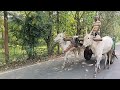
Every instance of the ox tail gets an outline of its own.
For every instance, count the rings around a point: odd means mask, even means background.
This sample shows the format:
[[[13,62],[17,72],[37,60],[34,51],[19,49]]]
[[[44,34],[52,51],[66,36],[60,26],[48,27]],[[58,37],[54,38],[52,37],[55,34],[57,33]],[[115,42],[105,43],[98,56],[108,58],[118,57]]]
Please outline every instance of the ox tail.
[[[113,42],[112,48],[113,52],[112,53],[113,57],[116,57],[118,59],[117,55],[115,53],[115,38],[112,38]]]
[[[118,59],[117,55],[115,55],[114,50],[112,54],[112,55]]]

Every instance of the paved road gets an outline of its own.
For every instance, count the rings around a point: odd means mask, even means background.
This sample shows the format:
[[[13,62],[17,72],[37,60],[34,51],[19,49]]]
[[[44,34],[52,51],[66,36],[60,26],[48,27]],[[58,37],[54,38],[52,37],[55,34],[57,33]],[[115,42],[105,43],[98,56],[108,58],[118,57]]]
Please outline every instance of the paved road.
[[[75,64],[72,64],[66,68],[68,70],[65,70],[61,69],[62,64],[63,62],[63,58],[60,58],[56,60],[52,60],[45,62],[39,63],[32,65],[28,66],[13,70],[0,73],[0,79],[93,79],[94,65],[91,64],[94,64],[94,60],[88,61],[90,62],[85,62],[84,60]],[[120,79],[120,45],[117,45],[116,48],[116,53],[119,59],[115,59],[114,63],[111,65],[109,71],[108,69],[104,70],[103,67],[104,63],[104,59],[102,62],[101,60],[101,67],[102,65],[100,73],[97,75],[96,79]],[[93,66],[88,66],[91,65]]]

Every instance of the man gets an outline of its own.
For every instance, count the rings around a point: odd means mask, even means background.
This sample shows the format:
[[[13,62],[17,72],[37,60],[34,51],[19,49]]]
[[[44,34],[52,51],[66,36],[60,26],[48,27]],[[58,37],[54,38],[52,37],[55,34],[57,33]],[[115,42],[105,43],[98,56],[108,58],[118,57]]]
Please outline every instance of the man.
[[[92,34],[95,38],[97,36],[95,35],[100,35],[101,22],[99,17],[97,16],[96,15],[94,19],[95,21],[94,23],[93,21],[92,30]]]

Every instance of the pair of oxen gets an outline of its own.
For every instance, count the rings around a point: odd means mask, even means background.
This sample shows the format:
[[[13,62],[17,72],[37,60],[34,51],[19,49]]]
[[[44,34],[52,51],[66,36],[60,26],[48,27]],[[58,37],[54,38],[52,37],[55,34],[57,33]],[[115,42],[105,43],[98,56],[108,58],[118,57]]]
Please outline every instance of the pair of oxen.
[[[67,59],[68,61],[67,56],[68,56],[70,52],[74,52],[75,58],[77,54],[80,55],[78,54],[83,54],[83,53],[80,53],[84,51],[84,54],[85,59],[88,60],[91,58],[91,57],[93,53],[96,59],[96,61],[94,73],[94,77],[96,77],[97,73],[101,68],[100,67],[100,62],[102,59],[103,54],[105,56],[105,60],[104,67],[105,69],[108,61],[108,70],[110,65],[110,64],[114,62],[113,61],[112,56],[116,56],[115,53],[113,45],[114,47],[114,43],[113,38],[109,37],[111,36],[107,36],[100,38],[100,37],[98,34],[95,39],[92,34],[91,35],[91,31],[88,35],[87,31],[86,34],[84,38],[79,39],[81,42],[82,40],[82,45],[78,46],[79,47],[74,47],[70,49],[66,52],[65,53],[63,67],[64,68],[66,64]],[[65,34],[63,33],[59,33],[55,39],[54,40],[54,41],[59,43],[63,51],[64,51],[72,44],[69,39],[67,39],[65,38]],[[76,38],[76,40],[80,37],[78,36],[73,36],[72,39],[75,40]]]

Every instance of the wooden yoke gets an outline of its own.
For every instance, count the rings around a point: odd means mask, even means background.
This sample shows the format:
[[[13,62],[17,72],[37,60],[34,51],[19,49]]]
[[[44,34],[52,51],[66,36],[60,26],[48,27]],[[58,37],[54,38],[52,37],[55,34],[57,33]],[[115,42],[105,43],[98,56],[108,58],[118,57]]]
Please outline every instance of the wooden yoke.
[[[65,38],[62,40],[67,41],[71,41],[73,39],[69,37],[70,38]]]
[[[94,41],[102,41],[102,38],[93,38]],[[84,39],[83,38],[79,38],[80,41],[84,41]]]
[[[64,38],[64,41],[71,41],[72,39],[72,37],[68,37],[70,38]],[[83,38],[79,38],[80,42],[81,41],[85,40]]]
[[[94,41],[102,41],[102,38],[93,38]]]
[[[64,41],[71,41],[72,39],[72,37],[68,37],[70,38],[64,38]],[[102,41],[102,38],[93,38],[94,41]],[[84,39],[83,38],[79,38],[80,41],[84,41]]]
[[[84,39],[83,38],[79,38],[80,41],[84,41]]]

